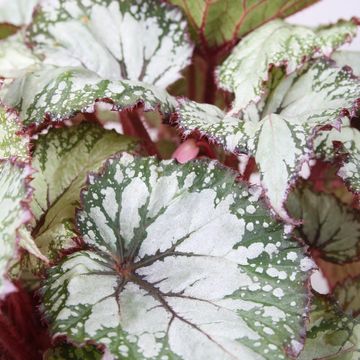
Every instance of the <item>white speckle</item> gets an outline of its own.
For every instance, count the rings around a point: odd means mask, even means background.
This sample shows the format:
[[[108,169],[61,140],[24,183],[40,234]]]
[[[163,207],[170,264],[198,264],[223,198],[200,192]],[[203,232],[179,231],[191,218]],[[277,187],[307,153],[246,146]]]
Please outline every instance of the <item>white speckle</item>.
[[[251,222],[250,222],[246,224],[246,229],[251,232],[254,230],[254,224]]]
[[[249,205],[246,207],[246,211],[250,214],[251,214],[255,213],[256,209],[253,205]]]
[[[287,260],[294,261],[297,259],[298,255],[294,252],[289,252],[287,255]]]
[[[270,328],[268,327],[264,327],[263,331],[267,334],[270,335],[274,335],[274,331]]]
[[[300,267],[301,271],[306,272],[312,269],[315,269],[316,267],[316,265],[312,259],[308,257],[304,257],[306,258],[301,259],[300,263]]]
[[[280,299],[284,296],[284,291],[280,288],[276,288],[275,290],[274,288],[273,295]]]
[[[271,267],[267,269],[266,272],[269,276],[283,280],[287,278],[287,275],[285,271],[280,271],[273,267]]]

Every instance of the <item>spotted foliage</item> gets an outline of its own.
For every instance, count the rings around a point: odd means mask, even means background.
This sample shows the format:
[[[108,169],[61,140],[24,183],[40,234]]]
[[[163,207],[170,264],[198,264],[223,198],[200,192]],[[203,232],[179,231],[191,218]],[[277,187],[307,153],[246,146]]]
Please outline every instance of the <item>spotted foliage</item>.
[[[106,158],[120,151],[129,151],[135,147],[135,143],[128,137],[119,135],[112,131],[106,131],[98,126],[86,122],[70,128],[52,129],[47,135],[41,135],[35,143],[35,148],[32,165],[36,172],[33,176],[32,185],[34,189],[33,198],[30,206],[35,218],[32,233],[35,241],[41,252],[52,261],[58,256],[60,251],[76,245],[73,240],[75,236],[73,220],[75,213],[75,208],[78,204],[80,199],[80,189],[84,185],[87,173],[98,168]],[[37,260],[34,265],[36,270],[39,264]]]
[[[0,159],[4,159],[9,158],[16,157],[20,159],[25,160],[29,157],[29,140],[26,135],[22,136],[18,135],[21,129],[21,125],[18,118],[15,113],[5,108],[0,105]]]
[[[58,66],[82,66],[98,74],[101,78],[113,80],[126,79],[136,81],[140,81],[165,88],[180,77],[180,71],[189,63],[192,52],[192,48],[186,35],[186,23],[180,11],[162,2],[150,0],[132,1],[110,0],[49,0],[43,2],[41,8],[37,13],[28,32],[29,41],[35,45],[35,52],[46,57],[44,62]]]
[[[169,114],[174,108],[175,100],[165,91],[150,85],[126,80],[112,81],[103,79],[93,72],[82,68],[50,67],[43,67],[42,69],[19,78],[3,90],[2,95],[4,103],[15,108],[19,111],[25,126],[39,126],[46,120],[56,123],[64,121],[79,112],[93,112],[95,103],[99,100],[111,101],[114,110],[120,110],[126,108],[130,108],[143,103],[145,110],[153,110],[158,108],[163,114]]]
[[[29,221],[30,214],[27,208],[27,203],[29,199],[28,177],[29,173],[27,166],[7,160],[7,161],[0,161],[0,250],[0,299],[13,289],[6,276],[10,260],[16,256],[17,252],[17,248],[18,230],[23,224]]]
[[[358,79],[353,77],[347,70],[334,67],[324,60],[319,60],[311,65],[306,72],[298,76],[294,75],[282,80],[269,97],[261,113],[259,122],[240,120],[230,114],[226,114],[215,106],[197,103],[183,100],[179,102],[177,124],[186,135],[196,131],[206,136],[211,140],[222,145],[229,151],[236,153],[246,153],[254,156],[260,171],[262,184],[266,191],[272,207],[281,215],[286,217],[283,206],[289,187],[301,171],[306,174],[308,168],[307,163],[314,155],[314,149],[313,142],[316,135],[323,129],[340,126],[342,120],[346,117],[354,114],[360,93],[360,83]]]
[[[274,222],[255,195],[250,190],[234,181],[234,174],[221,168],[215,162],[199,161],[180,166],[172,161],[158,161],[151,158],[134,158],[128,154],[109,161],[100,175],[90,175],[88,188],[82,192],[82,208],[77,215],[77,226],[88,249],[74,253],[50,269],[43,288],[44,309],[52,324],[54,334],[66,334],[74,341],[94,340],[107,345],[114,357],[126,359],[209,359],[264,359],[285,358],[284,348],[292,349],[298,344],[307,296],[304,282],[307,276],[305,271],[312,267],[312,262],[303,256],[301,250],[285,236],[280,225]],[[97,290],[89,293],[89,286]]]
[[[315,30],[301,26],[291,25],[281,20],[277,19],[266,24],[246,36],[234,49],[231,54],[219,68],[217,73],[219,85],[226,90],[235,93],[235,98],[232,111],[236,113],[248,106],[250,102],[258,102],[268,92],[266,83],[270,76],[269,72],[272,67],[284,67],[287,75],[306,64],[305,60],[317,55],[326,55],[356,35],[357,28],[355,23],[351,21],[341,21],[332,26],[324,27]]]

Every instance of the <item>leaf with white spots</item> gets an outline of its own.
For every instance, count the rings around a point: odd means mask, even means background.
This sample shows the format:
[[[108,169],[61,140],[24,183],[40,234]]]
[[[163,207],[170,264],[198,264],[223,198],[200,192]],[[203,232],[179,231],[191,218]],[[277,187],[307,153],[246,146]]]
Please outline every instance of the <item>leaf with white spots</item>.
[[[73,219],[75,215],[75,209],[80,199],[80,189],[84,184],[88,172],[99,168],[105,159],[114,154],[121,151],[129,151],[135,147],[135,143],[129,138],[111,131],[104,130],[99,126],[87,123],[83,123],[69,128],[51,129],[47,135],[40,135],[35,144],[32,165],[36,172],[33,176],[32,186],[34,190],[31,209],[35,217],[32,234],[41,252],[51,260],[55,259],[61,250],[76,245],[72,239],[75,235],[74,232]]]
[[[311,261],[302,255],[302,250],[284,235],[282,227],[271,218],[259,199],[244,186],[235,182],[235,174],[219,166],[216,162],[200,161],[180,165],[173,161],[158,161],[152,158],[138,158],[125,154],[110,160],[99,175],[90,174],[88,187],[82,192],[82,207],[77,214],[77,227],[88,249],[75,252],[50,269],[42,290],[44,310],[56,335],[66,334],[71,340],[80,343],[89,340],[105,344],[115,358],[128,359],[252,359],[285,359],[284,352],[300,339],[307,295],[305,284]]]
[[[347,278],[343,283],[337,285],[334,289],[333,294],[343,311],[356,318],[358,318],[360,314],[360,277],[358,276],[353,278],[351,277]]]
[[[313,249],[317,250],[320,257],[328,261],[338,263],[342,263],[356,260],[360,254],[360,213],[354,209],[341,203],[333,195],[324,193],[316,193],[307,188],[302,189],[298,189],[290,194],[286,206],[291,216],[296,219],[301,220],[302,224],[295,229],[295,234]]]
[[[219,84],[222,88],[235,94],[232,112],[236,113],[248,106],[250,102],[258,102],[267,92],[267,82],[269,78],[269,72],[272,67],[284,67],[287,75],[302,67],[305,63],[305,59],[309,59],[315,55],[326,55],[356,35],[357,27],[354,21],[339,21],[336,25],[314,29],[289,24],[282,20],[278,19],[266,24],[245,37],[234,49],[231,54],[218,69],[217,74]]]
[[[26,45],[22,33],[19,33],[15,35],[7,38],[6,40],[0,41],[0,76],[7,78],[15,78],[22,75],[36,67],[39,61],[32,53],[30,49]]]
[[[358,51],[337,51],[331,56],[336,62],[339,66],[347,66],[351,67],[352,70],[355,76],[360,76],[360,52]]]
[[[348,122],[340,130],[334,129],[329,132],[323,133],[317,138],[315,143],[317,156],[330,161],[335,157],[340,157],[342,160],[342,165],[337,173],[348,185],[351,191],[356,193],[360,193],[360,131],[354,127],[351,127]]]
[[[29,41],[35,45],[35,52],[45,56],[45,63],[61,66],[82,66],[96,73],[102,78],[114,80],[125,79],[143,82],[165,88],[180,77],[180,71],[189,64],[193,49],[187,38],[186,29],[186,21],[179,10],[160,1],[150,0],[132,1],[110,0],[48,0],[43,2],[41,8],[36,15],[28,33]]]
[[[313,303],[311,304],[310,317],[308,321],[305,345],[298,359],[300,360],[321,359],[346,360],[356,360],[359,348],[359,340],[356,333],[360,331],[360,324],[342,312],[332,299],[314,293]]]
[[[2,91],[2,95],[4,103],[18,110],[25,126],[31,126],[35,127],[43,124],[45,119],[49,122],[61,122],[80,112],[93,112],[95,103],[99,100],[112,101],[114,111],[133,107],[139,104],[144,104],[145,111],[159,109],[163,114],[168,115],[173,111],[175,100],[165,91],[156,87],[142,83],[126,80],[113,81],[101,78],[93,72],[82,68],[61,68],[45,67],[40,70],[17,79]]]
[[[24,160],[28,159],[29,153],[29,138],[25,135],[20,135],[16,134],[21,130],[21,125],[18,118],[14,112],[0,105],[0,159],[4,159],[14,157]]]
[[[105,360],[102,355],[101,351],[97,350],[95,346],[90,345],[86,345],[81,347],[76,347],[72,345],[68,344],[61,344],[47,351],[44,358],[47,360],[101,360],[101,359]]]
[[[29,172],[26,165],[15,163],[11,161],[2,161],[0,164],[0,299],[7,294],[11,289],[9,282],[6,277],[6,273],[8,269],[9,262],[15,257],[17,250],[16,244],[18,237],[18,231],[21,226],[30,220],[30,213],[27,207],[27,203],[29,200],[30,192],[27,184]]]
[[[360,81],[352,76],[348,71],[334,67],[325,60],[319,60],[311,65],[306,72],[298,76],[294,75],[281,81],[269,98],[263,109],[260,122],[245,121],[224,113],[215,106],[180,100],[178,105],[176,123],[186,135],[196,131],[207,137],[212,141],[223,145],[225,149],[235,153],[246,153],[254,156],[260,171],[261,181],[273,208],[282,216],[287,217],[282,203],[286,200],[289,187],[296,179],[309,159],[313,156],[313,139],[321,129],[340,125],[344,117],[355,113],[360,92]]]

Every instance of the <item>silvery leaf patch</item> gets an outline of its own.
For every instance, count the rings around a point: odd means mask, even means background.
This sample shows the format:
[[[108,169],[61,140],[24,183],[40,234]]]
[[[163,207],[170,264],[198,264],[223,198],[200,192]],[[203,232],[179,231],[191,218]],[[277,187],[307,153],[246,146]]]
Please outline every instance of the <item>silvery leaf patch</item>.
[[[31,215],[28,209],[28,205],[30,194],[28,183],[29,170],[27,165],[8,160],[2,160],[0,163],[0,250],[0,299],[13,289],[6,277],[9,263],[17,254],[17,240],[19,240],[19,229],[30,220]]]
[[[60,66],[82,66],[96,73],[103,79],[116,80],[125,79],[142,82],[158,86],[164,89],[180,77],[180,71],[189,64],[193,49],[186,32],[186,22],[179,9],[173,7],[160,1],[149,0],[133,1],[107,0],[44,0],[28,31],[29,41],[35,45],[35,52],[45,57],[45,63]]]
[[[22,26],[30,23],[33,11],[35,7],[39,0],[10,0],[12,1],[4,0],[0,0],[0,23],[8,23],[12,24],[16,26]]]
[[[22,160],[26,160],[29,156],[29,138],[25,135],[18,136],[21,129],[21,124],[18,117],[15,112],[11,111],[7,108],[0,105],[0,159],[5,159],[9,158],[16,157]]]
[[[301,172],[305,176],[308,171],[307,163],[314,155],[313,142],[319,131],[333,126],[339,128],[346,116],[352,116],[356,111],[358,98],[360,97],[360,81],[345,69],[340,69],[333,66],[326,60],[319,60],[311,65],[304,73],[298,76],[294,75],[283,79],[271,95],[265,105],[259,122],[240,120],[230,114],[226,114],[215,106],[180,100],[175,121],[186,135],[196,132],[225,147],[226,150],[236,153],[246,153],[255,157],[260,172],[262,185],[266,191],[270,203],[277,213],[286,218],[286,213],[283,207],[290,186]]]
[[[50,269],[42,289],[44,309],[55,335],[66,334],[70,340],[80,343],[90,340],[105,344],[115,358],[128,359],[257,359],[285,359],[286,352],[299,351],[300,336],[307,297],[305,282],[312,262],[302,254],[302,250],[284,235],[282,226],[273,221],[259,199],[249,189],[235,181],[235,175],[219,166],[216,162],[200,161],[180,165],[173,161],[158,161],[152,158],[138,158],[126,154],[109,160],[100,174],[90,174],[88,187],[82,192],[82,206],[77,215],[77,227],[86,248],[71,254]]]
[[[80,67],[43,67],[43,68],[19,78],[0,92],[4,103],[15,108],[19,111],[25,127],[36,127],[48,122],[52,123],[61,122],[80,112],[93,112],[96,101],[103,100],[113,103],[113,110],[121,110],[125,108],[131,108],[142,103],[146,111],[158,109],[165,115],[169,115],[174,110],[175,100],[166,91],[144,83],[126,80],[105,80],[93,72]]]
[[[282,20],[276,19],[264,25],[245,37],[233,50],[231,54],[218,69],[217,74],[219,85],[224,89],[235,93],[235,99],[232,112],[237,113],[248,106],[250,102],[258,102],[267,92],[267,82],[269,78],[271,68],[284,66],[287,75],[304,66],[305,61],[316,55],[327,55],[335,49],[356,35],[357,27],[354,21],[341,21],[331,26],[314,29],[289,24]]]
[[[358,51],[337,51],[332,55],[332,59],[334,59],[339,66],[347,66],[351,67],[352,70],[355,76],[360,76],[360,52]]]
[[[32,166],[36,171],[31,184],[34,189],[33,198],[31,204],[31,209],[34,215],[34,220],[32,232],[36,244],[44,255],[53,260],[58,257],[60,251],[76,245],[73,240],[75,236],[73,220],[75,213],[75,208],[80,200],[80,190],[86,180],[87,172],[97,170],[109,156],[121,151],[132,151],[137,143],[129,137],[117,134],[113,131],[107,131],[94,124],[82,123],[80,125],[58,129],[51,129],[46,135],[41,135],[34,143]],[[35,271],[40,264],[35,261],[34,267]]]

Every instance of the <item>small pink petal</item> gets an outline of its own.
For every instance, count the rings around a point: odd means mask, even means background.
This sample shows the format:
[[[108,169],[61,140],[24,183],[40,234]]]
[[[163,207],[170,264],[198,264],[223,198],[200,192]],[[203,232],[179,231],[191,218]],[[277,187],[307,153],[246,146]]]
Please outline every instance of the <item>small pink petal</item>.
[[[194,139],[188,139],[179,146],[172,155],[172,158],[177,160],[179,163],[183,164],[187,162],[196,158],[200,150],[196,143]]]
[[[6,299],[4,298],[9,294],[14,292],[18,290],[14,284],[5,278],[2,279],[3,282],[0,294],[0,300]]]

